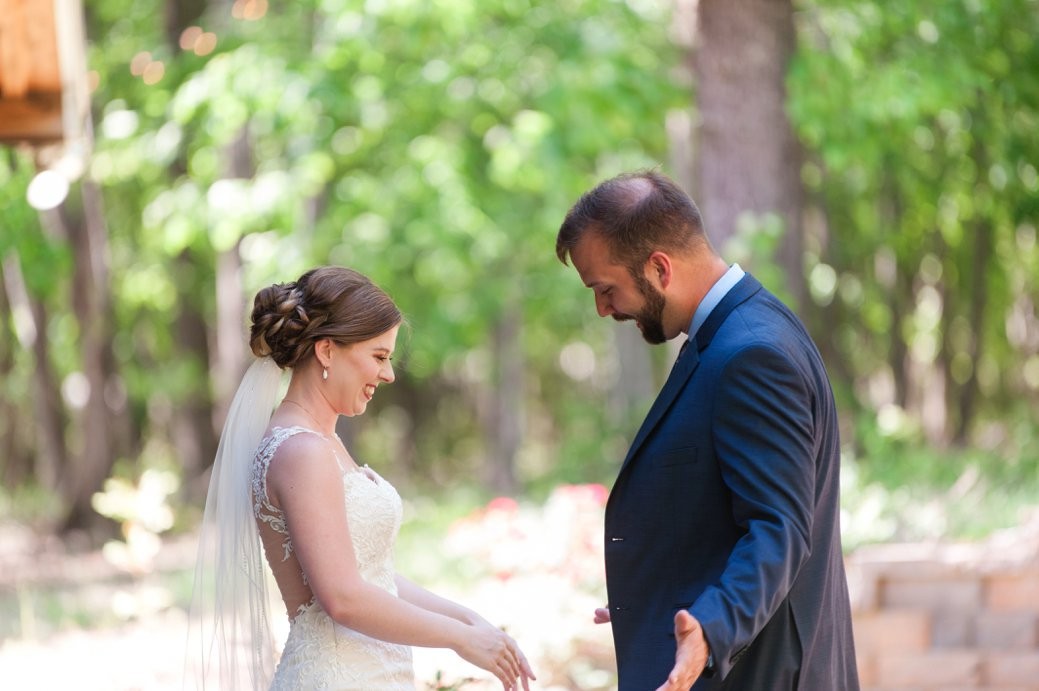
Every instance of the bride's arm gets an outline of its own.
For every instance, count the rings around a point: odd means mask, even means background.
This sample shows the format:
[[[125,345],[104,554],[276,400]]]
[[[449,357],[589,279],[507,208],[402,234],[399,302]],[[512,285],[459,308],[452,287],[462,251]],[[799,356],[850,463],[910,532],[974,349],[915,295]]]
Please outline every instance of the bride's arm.
[[[399,597],[417,607],[448,617],[470,626],[500,633],[504,633],[474,611],[460,604],[438,595],[418,585],[401,575],[396,573],[396,580]],[[515,650],[517,661],[522,671],[520,678],[524,689],[528,688],[527,679],[536,679],[528,661],[516,643],[509,637],[511,644]]]
[[[466,624],[475,625],[490,625],[484,618],[474,611],[460,604],[438,595],[418,585],[401,575],[397,573],[396,580],[399,596],[414,605],[429,611],[441,614]]]
[[[297,435],[284,443],[273,458],[267,474],[268,493],[283,509],[293,549],[316,599],[327,614],[334,620],[346,626],[382,640],[409,645],[455,648],[462,645],[466,632],[460,622],[414,605],[365,581],[361,576],[355,558],[343,494],[343,487],[339,468],[322,440],[311,435]]]
[[[284,512],[293,548],[316,599],[326,613],[338,623],[380,640],[413,646],[450,648],[468,661],[495,674],[508,689],[518,688],[517,677],[525,689],[529,669],[517,645],[508,635],[493,627],[469,625],[453,617],[419,606],[369,583],[361,577],[355,559],[343,496],[342,482],[338,466],[320,440],[309,435],[297,435],[284,443],[270,463],[267,477],[268,493]]]

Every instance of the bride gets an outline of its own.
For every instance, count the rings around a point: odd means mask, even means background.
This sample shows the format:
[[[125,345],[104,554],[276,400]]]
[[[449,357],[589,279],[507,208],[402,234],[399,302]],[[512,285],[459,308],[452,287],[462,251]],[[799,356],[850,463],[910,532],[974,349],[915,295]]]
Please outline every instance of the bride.
[[[255,296],[249,344],[257,359],[246,374],[230,408],[215,461],[203,522],[193,609],[211,608],[215,615],[192,626],[191,644],[201,646],[203,666],[195,681],[222,689],[314,689],[414,691],[411,646],[444,647],[497,676],[506,690],[526,688],[534,673],[515,641],[474,612],[424,589],[394,572],[393,549],[402,514],[401,499],[393,486],[365,464],[359,467],[334,431],[339,415],[362,415],[379,386],[395,381],[391,358],[403,316],[389,297],[362,274],[337,266],[310,270],[294,282],[269,286]],[[263,557],[270,567],[290,622],[287,640],[277,665],[268,617]],[[283,369],[292,371],[286,394],[275,409]]]

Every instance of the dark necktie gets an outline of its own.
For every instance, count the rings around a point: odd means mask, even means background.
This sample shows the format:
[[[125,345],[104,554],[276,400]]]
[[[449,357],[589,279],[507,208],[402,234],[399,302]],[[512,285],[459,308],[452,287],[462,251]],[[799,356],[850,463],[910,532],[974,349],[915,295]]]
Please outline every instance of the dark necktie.
[[[680,359],[685,352],[691,341],[688,337],[681,347],[678,356],[676,360]]]

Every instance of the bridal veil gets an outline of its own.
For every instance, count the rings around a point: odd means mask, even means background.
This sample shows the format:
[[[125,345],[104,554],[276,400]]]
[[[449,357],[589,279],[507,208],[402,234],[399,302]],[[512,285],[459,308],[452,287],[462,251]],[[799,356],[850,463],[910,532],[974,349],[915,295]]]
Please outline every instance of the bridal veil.
[[[200,535],[189,624],[185,686],[201,689],[267,689],[274,671],[275,653],[269,613],[266,568],[252,506],[251,479],[253,459],[277,401],[282,381],[282,371],[269,356],[256,360],[247,370],[229,408],[213,466]]]

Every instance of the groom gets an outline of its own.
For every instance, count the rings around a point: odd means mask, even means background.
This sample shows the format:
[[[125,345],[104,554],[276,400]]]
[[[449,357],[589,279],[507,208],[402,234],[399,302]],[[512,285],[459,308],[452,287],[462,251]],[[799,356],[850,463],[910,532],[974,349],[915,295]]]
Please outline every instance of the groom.
[[[650,170],[611,178],[584,195],[568,213],[557,235],[557,255],[565,265],[569,258],[594,296],[598,315],[633,321],[647,341],[656,345],[684,333],[682,351],[627,454],[606,506],[605,543],[608,607],[596,611],[596,622],[612,623],[621,691],[737,689],[743,691],[854,691],[858,689],[849,600],[840,543],[838,421],[829,382],[818,351],[796,316],[738,265],[728,266],[711,248],[694,202],[665,176]]]

